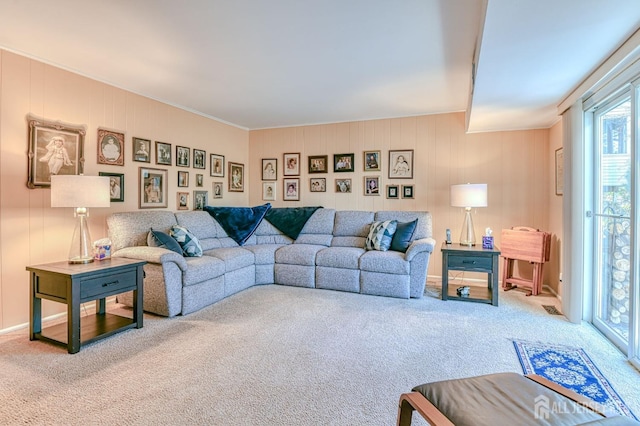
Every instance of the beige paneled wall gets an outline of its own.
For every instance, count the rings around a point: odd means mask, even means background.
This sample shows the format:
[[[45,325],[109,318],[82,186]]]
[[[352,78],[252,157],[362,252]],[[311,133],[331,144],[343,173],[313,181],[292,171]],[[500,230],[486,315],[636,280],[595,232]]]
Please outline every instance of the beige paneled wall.
[[[438,247],[430,263],[429,275],[435,277],[441,276],[441,258],[439,247],[444,239],[446,227],[451,229],[454,241],[459,239],[463,216],[463,210],[449,206],[449,186],[460,183],[488,183],[488,207],[476,209],[473,213],[478,241],[486,227],[492,227],[499,246],[501,229],[519,225],[524,225],[547,230],[549,226],[549,206],[553,185],[550,176],[549,130],[464,134],[464,112],[424,116],[251,131],[249,136],[251,160],[250,204],[262,204],[260,167],[262,158],[278,158],[278,194],[274,206],[320,205],[338,209],[373,210],[428,210],[433,214],[434,234]],[[300,176],[302,192],[300,202],[282,201],[282,155],[289,152],[300,152],[303,169]],[[328,155],[330,164],[335,153],[354,153],[356,161],[354,173],[308,174],[307,169],[307,156],[312,155]],[[382,188],[389,184],[415,184],[415,199],[386,199],[386,190],[378,196],[364,196],[364,176],[380,175]],[[388,151],[401,149],[414,149],[414,178],[410,180],[388,179]],[[372,173],[363,171],[363,150],[382,150],[382,171]],[[354,185],[352,194],[336,193],[333,184],[336,177],[352,177]],[[309,177],[327,177],[327,193],[310,193],[309,188]]]
[[[248,131],[224,124],[21,56],[0,49],[0,330],[28,322],[29,309],[27,265],[66,259],[74,224],[72,209],[50,209],[50,189],[30,189],[26,188],[28,137],[26,115],[31,113],[46,119],[85,125],[87,130],[85,142],[85,175],[96,175],[100,172],[124,173],[125,177],[124,202],[111,204],[111,209],[94,209],[90,211],[90,224],[93,240],[106,236],[105,218],[110,212],[138,210],[138,167],[143,166],[168,170],[168,210],[175,210],[177,190],[190,192],[190,208],[194,190],[208,190],[209,204],[248,205],[249,192],[229,193],[226,179],[210,178],[209,153],[225,155],[225,160],[248,164],[249,154]],[[206,150],[206,170],[155,164],[155,145],[150,163],[133,162],[131,141],[133,136],[172,144],[173,157],[176,145]],[[125,132],[125,166],[97,165],[97,130],[98,126]],[[213,180],[224,181],[225,192],[222,200],[211,199]],[[177,188],[177,170],[189,171],[189,188]],[[45,302],[43,315],[50,315],[61,311],[61,305]],[[196,173],[204,174],[204,187],[196,188]]]

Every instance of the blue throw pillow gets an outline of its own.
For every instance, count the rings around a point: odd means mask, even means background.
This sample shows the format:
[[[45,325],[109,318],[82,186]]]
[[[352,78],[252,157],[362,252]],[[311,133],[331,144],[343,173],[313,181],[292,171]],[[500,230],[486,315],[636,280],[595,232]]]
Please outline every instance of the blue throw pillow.
[[[247,240],[252,236],[267,212],[271,207],[270,202],[263,205],[254,207],[219,207],[205,206],[204,210],[208,212],[215,219],[231,238],[241,246],[245,244]]]
[[[365,249],[370,250],[387,251],[390,247],[393,236],[396,230],[397,224],[397,220],[388,220],[390,221],[378,222],[372,222],[369,233],[365,241]]]
[[[181,226],[177,225],[173,225],[170,231],[170,235],[175,239],[182,249],[182,254],[187,257],[200,257],[203,255],[203,251],[198,240],[196,236],[187,229]]]
[[[397,223],[396,231],[393,236],[390,249],[394,251],[405,252],[411,244],[413,235],[417,225],[418,219],[411,222],[401,222]]]
[[[169,235],[165,233],[160,231],[156,231],[151,228],[147,236],[147,242],[148,246],[152,247],[156,247],[165,248],[173,251],[181,255],[183,254],[182,249],[176,240]]]

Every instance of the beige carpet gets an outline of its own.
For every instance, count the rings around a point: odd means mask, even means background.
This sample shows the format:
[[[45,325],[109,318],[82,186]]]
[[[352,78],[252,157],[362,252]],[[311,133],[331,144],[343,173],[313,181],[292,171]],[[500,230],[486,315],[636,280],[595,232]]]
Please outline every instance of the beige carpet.
[[[26,330],[0,336],[0,424],[131,425],[395,425],[398,395],[423,382],[503,371],[522,372],[511,338],[582,346],[632,410],[640,414],[640,374],[627,363],[622,355],[590,326],[571,324],[562,316],[547,314],[540,304],[555,304],[551,297],[527,297],[517,292],[500,292],[500,307],[455,301],[444,302],[430,295],[416,301],[272,285],[252,288],[191,315],[170,319],[146,315],[144,329],[130,330],[83,348],[78,354],[68,355],[63,348],[41,342],[29,342]]]

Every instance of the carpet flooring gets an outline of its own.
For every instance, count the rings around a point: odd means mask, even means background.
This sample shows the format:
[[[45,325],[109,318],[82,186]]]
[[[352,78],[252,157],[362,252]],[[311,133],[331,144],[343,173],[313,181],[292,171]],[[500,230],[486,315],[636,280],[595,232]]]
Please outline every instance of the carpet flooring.
[[[511,340],[536,340],[587,348],[592,359],[634,412],[640,412],[640,375],[625,359],[622,354],[589,325],[569,323],[563,316],[549,315],[539,305],[557,303],[554,298],[545,296],[527,297],[516,291],[500,292],[500,307],[460,301],[444,301],[432,296],[407,300],[314,289],[270,285],[253,287],[195,313],[170,319],[145,314],[144,328],[130,330],[83,347],[78,354],[70,355],[63,348],[39,341],[29,342],[26,329],[0,336],[0,423],[11,425],[183,425],[395,425],[399,395],[424,382],[506,371],[523,372]],[[416,417],[415,425],[426,424]]]

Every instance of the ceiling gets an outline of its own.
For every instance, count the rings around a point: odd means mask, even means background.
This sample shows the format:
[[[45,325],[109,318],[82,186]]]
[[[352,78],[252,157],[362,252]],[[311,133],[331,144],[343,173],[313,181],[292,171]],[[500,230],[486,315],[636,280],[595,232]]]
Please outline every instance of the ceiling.
[[[475,0],[190,0],[181,2],[173,0],[0,0],[0,47],[142,95],[248,129],[254,129],[442,113],[468,110],[470,132],[546,128],[557,122],[557,105],[590,73],[640,27],[640,8],[638,0]],[[471,86],[474,51],[479,47],[473,96]]]

